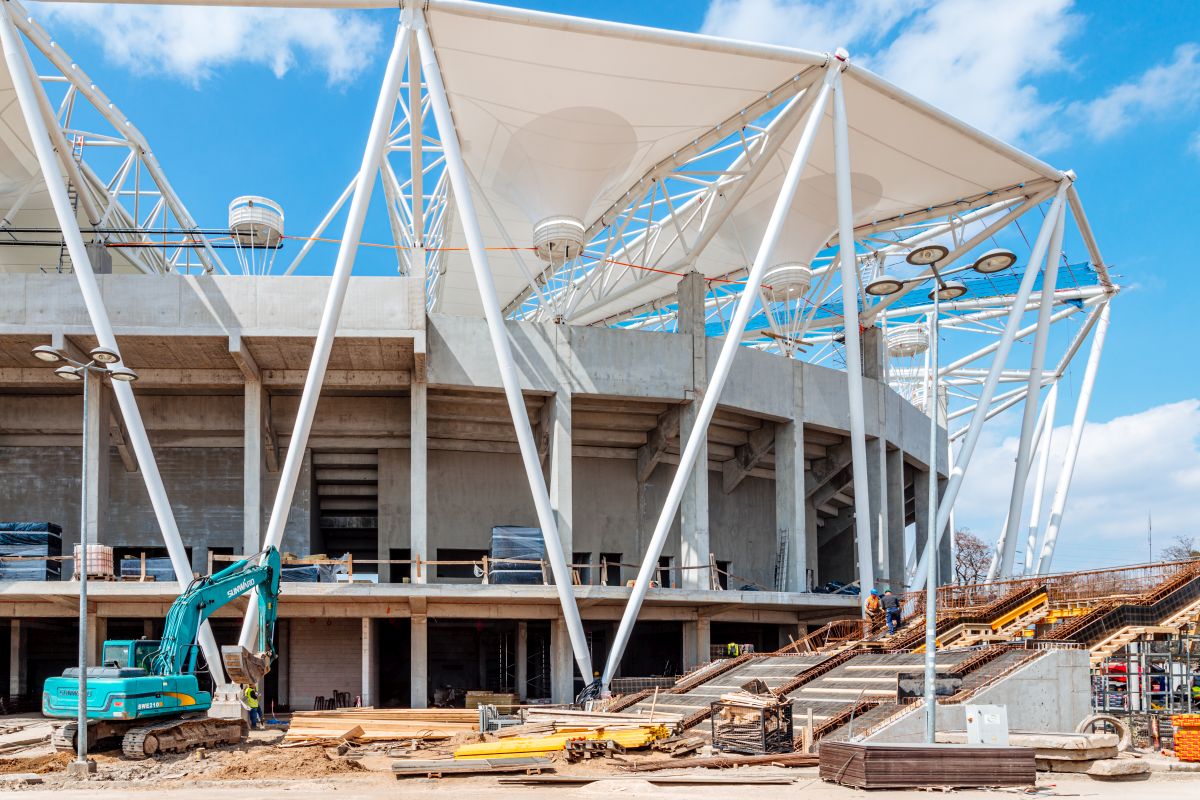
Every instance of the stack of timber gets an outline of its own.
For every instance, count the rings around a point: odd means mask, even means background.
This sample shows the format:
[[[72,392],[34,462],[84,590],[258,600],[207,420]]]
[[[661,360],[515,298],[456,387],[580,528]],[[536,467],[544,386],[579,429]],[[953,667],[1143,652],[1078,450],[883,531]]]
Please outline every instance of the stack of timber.
[[[475,710],[480,705],[494,705],[500,713],[508,713],[521,704],[517,695],[512,693],[497,693],[479,690],[471,690],[465,694],[465,705],[467,709]]]
[[[282,746],[326,745],[349,741],[363,743],[387,741],[448,739],[460,734],[478,732],[479,716],[477,710],[457,709],[398,709],[343,708],[334,710],[294,712]]]
[[[526,724],[552,724],[558,729],[564,728],[597,727],[661,725],[673,728],[681,722],[682,716],[676,713],[667,713],[655,710],[649,713],[620,712],[616,713],[577,710],[571,709],[529,707],[524,712]]]
[[[819,758],[819,775],[824,780],[864,789],[942,787],[971,788],[1033,786],[1036,782],[1035,750],[1031,748],[944,744],[939,745],[830,742],[822,743]]]

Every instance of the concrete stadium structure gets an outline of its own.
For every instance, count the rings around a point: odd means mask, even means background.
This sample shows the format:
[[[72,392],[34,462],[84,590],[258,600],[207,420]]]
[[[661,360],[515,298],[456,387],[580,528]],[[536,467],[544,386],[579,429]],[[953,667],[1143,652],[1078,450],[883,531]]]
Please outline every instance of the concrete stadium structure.
[[[425,313],[421,281],[403,278],[356,278],[352,284],[283,547],[292,554],[349,552],[366,560],[478,560],[488,549],[493,524],[537,525],[495,366],[480,319]],[[707,439],[709,469],[692,473],[687,501],[667,548],[664,588],[651,590],[627,673],[669,674],[708,661],[710,642],[747,641],[772,650],[809,626],[856,611],[857,598],[808,592],[821,582],[855,580],[845,373],[750,350],[743,355]],[[139,365],[141,407],[195,571],[206,572],[209,554],[256,553],[285,447],[328,281],[320,278],[146,277],[111,275],[100,280],[126,360]],[[679,439],[719,343],[686,333],[652,333],[517,322],[509,324],[528,410],[551,478],[563,544],[575,564],[592,563],[576,593],[598,659],[628,596],[629,569],[601,577],[600,560],[636,562],[677,460]],[[490,585],[406,566],[363,564],[354,572],[379,572],[379,584],[286,584],[282,603],[284,654],[275,694],[280,704],[307,707],[315,695],[347,690],[371,702],[420,704],[434,686],[512,685],[533,647],[545,649],[557,682],[536,685],[561,700],[572,696],[570,653],[553,587]],[[56,520],[76,541],[80,488],[80,397],[29,354],[33,345],[57,342],[85,351],[95,344],[73,277],[66,274],[0,276],[5,325],[0,330],[0,503],[5,519]],[[902,570],[904,527],[925,522],[928,420],[867,370],[871,467],[889,481],[879,503],[890,570]],[[89,536],[123,554],[162,555],[161,535],[108,398],[92,406]],[[0,613],[9,626],[9,693],[26,694],[57,666],[50,654],[71,648],[75,591],[65,582],[0,584]],[[177,592],[174,584],[120,583],[93,585],[97,639],[157,624]],[[709,553],[728,574],[727,590],[710,590]],[[787,586],[775,585],[782,537],[791,558]],[[504,679],[496,669],[505,652],[513,674]]]
[[[758,45],[451,0],[420,2],[247,0],[230,4],[376,7],[397,25],[359,171],[283,270],[273,267],[284,237],[282,207],[262,197],[236,198],[226,228],[198,226],[139,130],[16,0],[0,3],[0,134],[0,521],[48,520],[64,527],[64,554],[82,536],[121,555],[166,557],[178,582],[269,544],[295,556],[352,554],[355,583],[287,583],[269,701],[304,709],[316,696],[348,691],[368,704],[425,706],[442,688],[507,690],[562,702],[620,676],[672,675],[709,660],[711,645],[734,640],[772,650],[811,626],[858,613],[859,597],[813,591],[832,581],[913,589],[951,575],[951,513],[985,422],[1018,404],[1023,415],[1007,521],[997,538],[992,577],[1049,572],[1116,287],[1110,278],[1069,171],[1054,168],[935,109],[834,53]],[[9,694],[26,697],[70,661],[79,587],[66,581],[0,581]],[[103,582],[89,590],[89,639],[153,634],[179,583]],[[545,554],[540,585],[495,584],[485,561],[494,525],[540,528]],[[1066,458],[1042,520],[1057,382],[1091,336]],[[89,377],[90,402],[32,353],[43,346],[84,362],[98,345],[138,373],[137,386]],[[251,643],[254,623],[236,613],[215,620],[217,638]],[[388,277],[351,275],[382,252]],[[384,231],[391,243],[360,253],[360,240]],[[197,644],[216,662],[214,633],[205,627]],[[1031,519],[1022,516],[1037,457]]]

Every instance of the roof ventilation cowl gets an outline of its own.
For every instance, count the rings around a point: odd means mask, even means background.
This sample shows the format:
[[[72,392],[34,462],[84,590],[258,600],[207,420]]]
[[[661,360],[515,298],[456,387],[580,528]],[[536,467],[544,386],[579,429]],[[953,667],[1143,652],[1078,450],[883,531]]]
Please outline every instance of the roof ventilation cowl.
[[[795,262],[776,265],[767,271],[763,279],[763,294],[771,302],[786,302],[796,300],[804,296],[810,287],[812,280],[812,269],[807,265],[802,263]]]
[[[543,219],[533,227],[533,244],[539,258],[548,263],[556,265],[561,264],[580,255],[584,247],[584,224],[578,218],[566,215],[559,215]]]

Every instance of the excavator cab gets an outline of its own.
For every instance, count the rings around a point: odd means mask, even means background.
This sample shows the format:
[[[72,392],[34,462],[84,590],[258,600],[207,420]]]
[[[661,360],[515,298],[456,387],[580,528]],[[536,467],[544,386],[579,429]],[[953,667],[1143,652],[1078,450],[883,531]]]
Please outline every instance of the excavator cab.
[[[113,667],[150,670],[150,657],[159,650],[160,644],[159,640],[140,639],[138,640],[108,640],[104,643],[100,665],[104,667]]]

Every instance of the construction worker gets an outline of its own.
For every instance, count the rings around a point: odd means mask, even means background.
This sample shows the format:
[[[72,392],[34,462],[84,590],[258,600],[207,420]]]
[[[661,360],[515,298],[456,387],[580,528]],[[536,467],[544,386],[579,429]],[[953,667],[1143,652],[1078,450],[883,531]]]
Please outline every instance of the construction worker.
[[[737,657],[740,653],[740,649],[738,643],[731,642],[726,644],[726,653],[727,657]]]
[[[881,604],[885,613],[885,617],[889,635],[894,634],[901,622],[901,611],[899,599],[889,589],[884,592],[882,599]]]
[[[866,602],[866,612],[868,617],[872,619],[878,615],[882,608],[880,597],[878,590],[872,587]]]
[[[251,727],[257,729],[263,729],[262,716],[260,705],[259,694],[256,686],[252,684],[246,686],[244,690],[244,704],[249,713]]]

